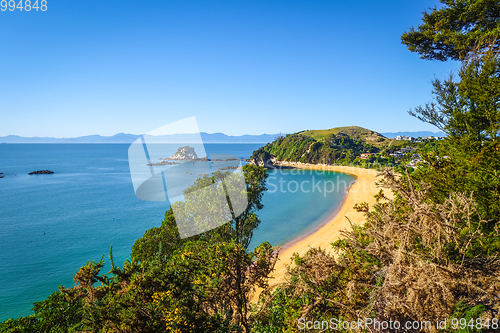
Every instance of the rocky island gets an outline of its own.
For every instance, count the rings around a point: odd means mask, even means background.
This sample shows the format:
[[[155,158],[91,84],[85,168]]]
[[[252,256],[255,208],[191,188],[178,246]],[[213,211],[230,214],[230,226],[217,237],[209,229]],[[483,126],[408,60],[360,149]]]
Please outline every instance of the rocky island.
[[[179,147],[174,155],[167,158],[161,159],[161,161],[157,163],[151,163],[147,166],[157,166],[170,165],[181,164],[176,162],[171,162],[172,160],[175,161],[208,161],[207,157],[202,158],[198,158],[196,153],[194,147],[186,146],[182,146],[184,147]]]
[[[30,171],[29,175],[47,174],[54,174],[54,172],[53,171],[45,170],[39,170],[31,172]]]
[[[200,160],[197,155],[195,151],[194,147],[186,146],[182,146],[184,147],[179,147],[175,154],[174,155],[167,158],[164,160],[189,160],[191,161],[196,160]]]
[[[181,163],[173,162],[169,162],[168,160],[164,159],[165,160],[161,160],[161,162],[155,163],[150,163],[146,165],[151,166],[157,166],[170,165],[174,165],[179,164]]]
[[[239,168],[239,166],[225,166],[227,167],[223,167],[218,170],[234,170]]]
[[[219,159],[210,159],[207,157],[199,158],[196,153],[194,147],[188,146],[182,146],[184,147],[179,147],[174,155],[166,158],[161,159],[161,161],[157,163],[150,163],[146,165],[151,166],[159,166],[170,165],[181,164],[173,161],[193,161],[191,162],[200,161],[229,161],[238,160],[237,158]]]

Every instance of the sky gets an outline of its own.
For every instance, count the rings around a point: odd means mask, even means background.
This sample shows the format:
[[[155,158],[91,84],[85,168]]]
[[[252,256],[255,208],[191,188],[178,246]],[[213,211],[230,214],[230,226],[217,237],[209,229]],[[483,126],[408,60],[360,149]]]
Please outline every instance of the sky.
[[[230,135],[274,133],[291,133],[308,129],[321,129],[356,125],[380,132],[439,130],[410,116],[407,111],[432,100],[431,79],[444,79],[460,65],[456,62],[443,62],[423,60],[400,43],[400,34],[421,23],[422,11],[440,4],[437,0],[382,1],[292,0],[236,0],[232,1],[204,0],[105,0],[47,0],[47,11],[0,11],[0,135],[73,137],[96,134],[111,135],[118,133],[142,134],[187,117],[196,116],[200,131],[211,133],[220,132]]]

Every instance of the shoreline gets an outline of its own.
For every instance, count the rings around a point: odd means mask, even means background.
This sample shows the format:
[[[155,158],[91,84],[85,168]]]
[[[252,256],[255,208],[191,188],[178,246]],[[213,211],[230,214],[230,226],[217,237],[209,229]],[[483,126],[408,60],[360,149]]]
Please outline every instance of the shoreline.
[[[367,169],[349,166],[336,166],[307,164],[296,162],[282,162],[278,165],[295,167],[295,168],[337,172],[347,174],[356,179],[348,189],[347,194],[342,204],[338,210],[330,215],[315,231],[309,234],[303,235],[281,247],[276,265],[269,283],[269,287],[274,287],[279,284],[285,282],[287,267],[292,263],[291,259],[294,253],[301,255],[305,254],[310,247],[318,247],[323,249],[330,253],[334,253],[331,244],[341,237],[341,230],[351,230],[351,225],[349,220],[354,224],[359,225],[365,222],[365,214],[357,212],[353,209],[354,204],[358,203],[367,202],[371,207],[376,201],[374,197],[381,188],[376,185],[378,171],[374,169]],[[258,290],[252,298],[257,301],[261,290]],[[384,192],[387,197],[391,198],[393,194]]]
[[[357,181],[357,177],[354,175],[348,174],[354,179],[347,188],[345,193],[344,193],[343,197],[339,206],[329,214],[321,219],[319,223],[313,227],[306,229],[304,233],[298,236],[281,246],[279,246],[281,250],[280,252],[283,252],[287,250],[298,243],[317,232],[338,216],[341,211],[343,206],[344,206],[346,201],[349,194],[349,191],[352,187]]]

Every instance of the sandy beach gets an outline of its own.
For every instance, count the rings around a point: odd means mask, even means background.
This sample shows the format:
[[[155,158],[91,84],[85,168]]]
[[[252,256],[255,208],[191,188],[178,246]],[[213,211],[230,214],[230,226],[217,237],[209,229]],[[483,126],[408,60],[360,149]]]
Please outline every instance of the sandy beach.
[[[290,259],[295,252],[302,255],[311,247],[319,247],[328,251],[332,251],[331,243],[338,239],[341,234],[340,230],[347,230],[351,229],[350,223],[346,217],[348,217],[353,224],[360,224],[364,223],[364,214],[356,212],[353,207],[356,203],[367,202],[371,207],[375,202],[374,194],[375,196],[381,188],[376,185],[378,171],[373,169],[366,169],[348,166],[329,166],[302,164],[283,164],[289,166],[295,166],[308,169],[334,171],[348,174],[355,177],[356,181],[350,188],[346,198],[342,206],[335,216],[315,232],[301,239],[290,242],[283,247],[279,255],[279,259],[276,265],[270,282],[270,286],[276,285],[285,281],[286,266],[291,263]],[[386,196],[391,197],[391,193],[386,190],[384,192]]]

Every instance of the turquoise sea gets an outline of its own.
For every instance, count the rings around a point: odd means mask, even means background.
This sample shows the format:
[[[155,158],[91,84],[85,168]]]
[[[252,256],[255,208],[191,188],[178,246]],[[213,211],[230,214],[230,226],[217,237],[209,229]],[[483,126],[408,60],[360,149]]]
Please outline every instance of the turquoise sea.
[[[149,202],[139,200],[135,195],[131,179],[127,157],[128,144],[0,144],[0,172],[5,176],[0,181],[0,321],[30,314],[33,302],[44,299],[62,285],[70,288],[74,283],[72,279],[76,271],[88,261],[100,259],[105,253],[105,273],[109,268],[108,250],[112,243],[116,265],[120,265],[128,258],[134,241],[142,236],[145,230],[160,225],[169,202]],[[271,173],[268,179],[268,189],[263,200],[265,207],[259,213],[262,223],[255,232],[251,247],[267,241],[274,245],[282,245],[306,233],[312,232],[329,216],[339,208],[346,193],[346,189],[353,180],[349,175],[334,173],[324,173],[306,170],[281,170]],[[205,148],[208,154],[230,154],[247,159],[261,144],[206,144]],[[30,171],[46,169],[56,172],[51,175],[27,175]]]

